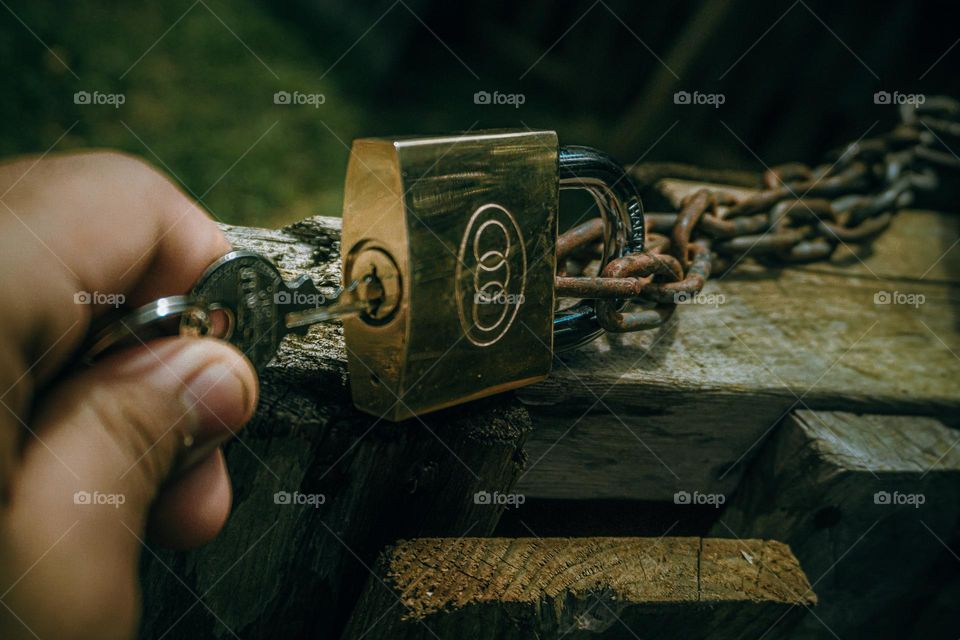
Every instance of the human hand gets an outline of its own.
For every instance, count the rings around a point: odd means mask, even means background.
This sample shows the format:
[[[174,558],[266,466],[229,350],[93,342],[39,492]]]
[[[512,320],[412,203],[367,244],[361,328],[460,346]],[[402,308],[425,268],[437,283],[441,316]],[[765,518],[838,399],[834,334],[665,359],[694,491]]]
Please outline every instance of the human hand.
[[[0,165],[0,296],[4,310],[0,324],[0,542],[0,632],[1,638],[130,638],[136,634],[139,614],[138,558],[146,540],[184,549],[202,544],[216,536],[230,512],[231,490],[220,445],[250,418],[257,402],[257,377],[248,361],[228,343],[206,338],[164,338],[111,355],[89,368],[60,375],[87,333],[92,319],[110,306],[82,303],[81,291],[113,303],[122,296],[130,307],[189,290],[206,266],[229,250],[229,243],[202,210],[159,173],[138,160],[114,153],[95,152],[20,159]]]

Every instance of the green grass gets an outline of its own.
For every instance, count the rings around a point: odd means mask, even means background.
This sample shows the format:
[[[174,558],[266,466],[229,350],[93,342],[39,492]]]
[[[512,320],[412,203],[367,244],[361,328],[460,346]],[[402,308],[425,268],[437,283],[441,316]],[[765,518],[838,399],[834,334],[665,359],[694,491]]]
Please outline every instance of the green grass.
[[[265,4],[235,0],[205,0],[216,16],[202,4],[187,0],[159,3],[120,3],[93,0],[80,3],[11,3],[11,10],[50,47],[50,51],[7,11],[0,22],[0,68],[6,91],[0,106],[0,155],[42,153],[69,129],[55,150],[109,146],[139,155],[168,172],[187,191],[198,197],[217,218],[232,223],[273,226],[318,213],[339,215],[349,140],[364,133],[365,112],[362,105],[349,103],[333,83],[334,74],[321,80],[327,64],[293,27],[271,14]],[[275,91],[323,93],[327,101],[319,107],[273,104]],[[73,104],[75,91],[122,93],[126,100],[122,106]]]

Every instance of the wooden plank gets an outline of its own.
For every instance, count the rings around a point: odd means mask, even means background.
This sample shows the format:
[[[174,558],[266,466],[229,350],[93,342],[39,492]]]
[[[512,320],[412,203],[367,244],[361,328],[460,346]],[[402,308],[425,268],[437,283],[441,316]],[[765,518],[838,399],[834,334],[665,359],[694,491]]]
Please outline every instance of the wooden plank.
[[[410,640],[431,638],[485,640],[544,638],[713,638],[755,637],[780,616],[791,618],[791,613],[817,602],[803,572],[787,546],[774,541],[686,538],[504,538],[420,539],[401,542],[384,553],[345,632],[345,640],[371,639]]]
[[[874,275],[862,264],[769,270],[747,266],[720,279],[710,280],[703,293],[717,304],[682,304],[666,329],[605,337],[557,359],[551,377],[518,393],[530,410],[536,425],[527,446],[531,461],[518,486],[529,497],[583,499],[595,497],[669,500],[678,489],[730,494],[757,446],[785,413],[794,408],[846,410],[950,416],[960,408],[960,334],[957,321],[960,288],[953,283],[960,272],[960,249],[949,252],[938,263],[939,249],[960,235],[942,236],[956,219],[908,210],[897,215],[898,226],[862,256]],[[892,299],[894,304],[876,304],[877,295]],[[915,231],[895,238],[899,226]],[[892,277],[899,270],[908,275]]]
[[[910,627],[920,604],[932,601],[945,577],[960,575],[960,566],[945,545],[955,537],[960,521],[960,432],[932,418],[904,416],[861,415],[839,412],[800,411],[790,416],[758,456],[712,533],[719,536],[772,537],[789,544],[809,575],[823,606],[802,620],[798,637],[829,636],[825,628],[840,637],[898,638],[909,637],[954,637],[960,612],[955,606],[951,624],[932,633],[915,634]],[[937,566],[947,574],[931,579]],[[943,620],[942,611],[933,620]]]
[[[549,380],[523,393],[537,427],[530,444],[528,472],[517,489],[528,496],[670,498],[676,490],[729,493],[769,428],[800,398],[809,407],[945,414],[956,412],[958,361],[946,346],[960,352],[955,326],[956,288],[940,282],[909,282],[927,297],[923,306],[872,305],[878,282],[871,277],[787,269],[768,279],[747,271],[710,284],[707,292],[727,295],[724,305],[681,308],[678,324],[660,332],[608,337],[561,358]],[[263,377],[263,402],[255,422],[227,452],[236,488],[236,507],[231,526],[215,544],[189,555],[162,554],[145,569],[145,637],[159,637],[175,622],[177,631],[199,637],[228,637],[227,625],[236,632],[293,634],[337,630],[362,586],[366,568],[383,546],[400,536],[480,534],[490,532],[499,515],[497,508],[469,503],[475,491],[507,491],[520,475],[529,416],[508,395],[399,425],[382,424],[355,412],[349,400],[343,341],[338,325],[313,328],[309,337],[288,342]],[[227,228],[236,245],[257,250],[275,260],[287,277],[307,273],[333,288],[339,281],[339,220],[314,217],[280,231]],[[278,490],[324,493],[332,498],[318,509],[286,511],[272,501]],[[197,604],[190,590],[201,595],[216,617]]]
[[[225,450],[235,492],[233,514],[223,534],[210,545],[190,553],[145,553],[143,584],[145,606],[142,637],[228,638],[233,637],[336,637],[382,546],[402,536],[483,534],[491,533],[503,507],[473,503],[476,491],[508,491],[522,464],[522,442],[530,420],[509,396],[397,425],[379,421],[355,411],[350,398],[340,326],[315,327],[305,339],[290,339],[261,378],[261,402],[253,422]],[[287,276],[304,273],[333,286],[339,283],[338,250],[339,220],[311,219],[282,231],[226,228],[236,246],[260,251],[277,262]],[[324,498],[300,505],[291,497],[294,492]],[[286,492],[292,499],[278,505],[275,493]]]
[[[909,277],[878,279],[853,267],[791,268],[770,272],[747,267],[706,285],[707,296],[724,296],[720,305],[682,305],[667,329],[606,337],[557,359],[549,380],[519,392],[537,426],[526,444],[530,462],[517,489],[532,498],[614,498],[670,500],[677,490],[731,493],[748,461],[779,419],[793,407],[940,415],[951,415],[960,405],[955,379],[960,375],[960,335],[955,321],[959,289],[948,283],[946,274],[960,272],[960,251],[949,252],[937,263],[930,244],[947,242],[939,235],[954,218],[907,211],[896,216],[910,232],[893,245],[861,256],[876,273],[884,265],[904,264]],[[317,217],[281,232],[245,229],[245,243],[277,260],[286,275],[296,275],[303,264],[332,285],[338,280],[337,220]],[[345,356],[338,328],[318,328],[325,340],[305,342],[300,348],[341,365]],[[885,292],[924,297],[923,305],[873,303],[875,295]],[[935,267],[925,279],[918,277],[930,267],[896,257],[928,255]],[[330,242],[306,242],[317,224],[329,230]],[[546,348],[531,336],[530,349]]]
[[[955,285],[960,284],[960,252],[957,245],[960,238],[960,216],[928,211],[915,210],[903,212],[893,217],[890,227],[873,241],[868,251],[855,252],[855,245],[841,245],[829,262],[801,266],[803,270],[877,277],[905,281],[941,282]]]

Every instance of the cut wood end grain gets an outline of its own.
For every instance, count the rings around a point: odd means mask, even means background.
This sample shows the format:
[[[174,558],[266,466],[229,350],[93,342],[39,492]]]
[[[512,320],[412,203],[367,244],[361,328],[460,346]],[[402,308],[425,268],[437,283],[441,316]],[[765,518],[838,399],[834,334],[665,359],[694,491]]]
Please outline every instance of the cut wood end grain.
[[[431,615],[483,604],[502,605],[531,604],[560,611],[568,602],[601,599],[618,607],[637,605],[660,605],[700,603],[707,607],[722,602],[766,602],[806,606],[817,602],[806,576],[787,545],[774,541],[711,539],[692,537],[664,538],[501,538],[427,538],[400,542],[383,557],[383,576],[407,609],[405,619],[423,619]]]

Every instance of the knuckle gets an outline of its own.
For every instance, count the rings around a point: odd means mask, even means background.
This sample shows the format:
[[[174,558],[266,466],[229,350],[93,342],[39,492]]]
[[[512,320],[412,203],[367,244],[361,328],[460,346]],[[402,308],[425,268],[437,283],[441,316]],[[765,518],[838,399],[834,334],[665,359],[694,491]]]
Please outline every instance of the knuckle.
[[[103,172],[107,175],[116,175],[121,176],[126,180],[134,179],[138,183],[151,183],[160,181],[169,182],[153,165],[139,157],[119,150],[108,149],[89,152],[89,159],[92,166],[98,171]]]
[[[143,158],[121,151],[113,149],[91,152],[95,172],[104,175],[109,175],[127,188],[140,192],[163,213],[158,222],[161,232],[165,231],[172,222],[195,208],[193,201],[181,191],[167,175]]]
[[[120,150],[106,149],[89,152],[87,158],[89,162],[88,167],[101,176],[108,176],[119,183],[151,195],[155,197],[159,196],[162,202],[167,202],[171,194],[177,193],[177,189],[168,177],[153,165],[141,157]]]

